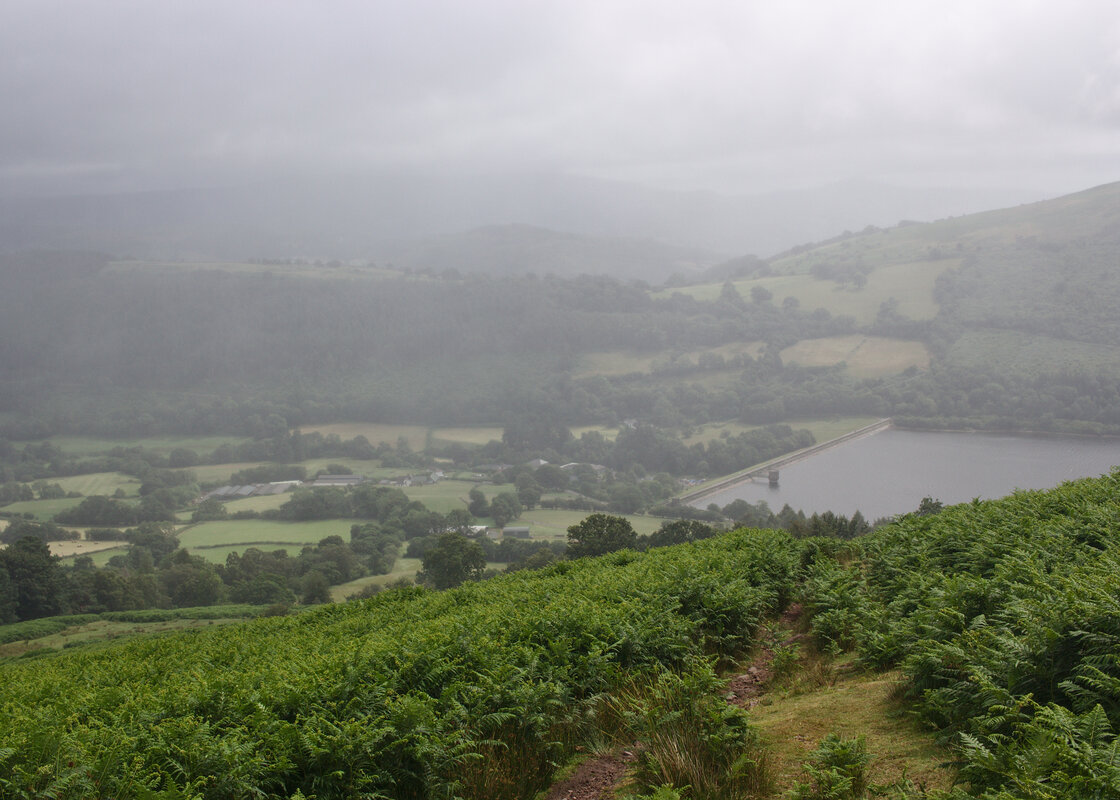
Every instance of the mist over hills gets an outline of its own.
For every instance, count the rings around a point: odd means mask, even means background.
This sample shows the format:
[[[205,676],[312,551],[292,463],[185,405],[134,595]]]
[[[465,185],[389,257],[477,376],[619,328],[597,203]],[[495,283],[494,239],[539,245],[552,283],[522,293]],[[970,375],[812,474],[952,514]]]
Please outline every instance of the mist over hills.
[[[742,196],[655,190],[632,184],[574,176],[539,174],[501,174],[481,176],[387,173],[292,179],[253,186],[193,189],[106,195],[0,199],[0,250],[70,248],[141,257],[198,260],[298,257],[399,263],[418,269],[474,269],[492,255],[496,270],[564,274],[601,271],[619,277],[657,280],[691,265],[701,268],[729,257],[750,253],[765,257],[796,245],[875,225],[892,225],[903,219],[928,220],[1037,199],[1012,191],[972,191],[903,188],[868,182],[846,182],[818,188]],[[527,226],[555,231],[556,235],[530,234]],[[462,246],[462,265],[453,264],[452,251]],[[635,259],[649,261],[647,272],[635,267]],[[571,235],[596,239],[576,245]],[[587,267],[567,266],[582,258]],[[563,256],[555,251],[566,240]]]

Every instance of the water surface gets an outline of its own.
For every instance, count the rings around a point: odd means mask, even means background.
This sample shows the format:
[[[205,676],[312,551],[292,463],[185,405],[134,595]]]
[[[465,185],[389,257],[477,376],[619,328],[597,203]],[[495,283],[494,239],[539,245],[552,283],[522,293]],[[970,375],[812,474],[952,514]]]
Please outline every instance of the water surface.
[[[703,508],[714,502],[722,507],[740,497],[753,503],[763,500],[776,512],[785,504],[808,513],[830,510],[849,516],[859,509],[868,520],[915,510],[923,497],[930,496],[948,505],[979,498],[998,498],[1018,489],[1044,489],[1074,478],[1100,476],[1120,464],[1120,439],[1009,436],[988,434],[916,432],[888,430],[834,447],[781,470],[779,487],[771,490],[766,481],[749,482],[703,498],[694,504]]]

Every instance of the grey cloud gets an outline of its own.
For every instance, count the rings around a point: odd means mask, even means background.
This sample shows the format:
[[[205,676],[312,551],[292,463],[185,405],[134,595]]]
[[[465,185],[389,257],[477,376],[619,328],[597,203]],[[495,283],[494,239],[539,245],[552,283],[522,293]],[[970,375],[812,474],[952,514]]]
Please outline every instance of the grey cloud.
[[[11,192],[221,183],[291,170],[342,170],[393,165],[475,169],[545,168],[666,185],[740,192],[859,176],[905,181],[1058,181],[1063,191],[1089,172],[1106,181],[1120,176],[1120,22],[1111,2],[1029,2],[850,3],[620,2],[264,2],[8,0],[0,11],[0,177]]]

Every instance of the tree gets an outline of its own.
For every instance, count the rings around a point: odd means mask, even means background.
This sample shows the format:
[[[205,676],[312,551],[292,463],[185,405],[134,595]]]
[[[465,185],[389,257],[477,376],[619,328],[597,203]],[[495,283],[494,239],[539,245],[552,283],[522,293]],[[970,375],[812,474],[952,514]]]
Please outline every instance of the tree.
[[[522,507],[516,494],[512,492],[501,492],[490,502],[490,513],[497,527],[504,527],[507,523],[521,517]]]
[[[6,624],[17,620],[16,612],[17,602],[16,588],[11,579],[5,566],[0,562],[0,624]]]
[[[467,580],[479,580],[486,566],[486,555],[481,545],[456,532],[446,532],[439,537],[436,545],[428,549],[422,559],[422,570],[418,578],[433,585],[437,589],[445,589],[459,585]]]
[[[9,579],[9,587],[6,592],[15,596],[15,615],[17,619],[24,620],[60,614],[64,608],[64,580],[58,557],[52,556],[46,543],[34,536],[26,536],[0,551],[0,570],[6,571]]]
[[[469,500],[468,511],[474,517],[484,517],[489,515],[489,504],[483,492],[477,488],[473,488],[468,492]]]
[[[301,601],[305,605],[327,603],[331,601],[328,579],[319,570],[313,570],[305,575],[303,579]]]
[[[716,534],[716,530],[707,524],[696,520],[681,519],[667,523],[663,523],[660,529],[649,536],[649,546],[654,547],[666,546],[692,542],[708,538]]]
[[[573,558],[601,555],[619,550],[636,547],[637,536],[629,521],[623,517],[597,513],[589,516],[579,523],[568,528],[568,555]]]
[[[760,285],[754,285],[751,290],[751,294],[752,302],[759,304],[769,302],[773,296],[772,292]]]
[[[915,514],[920,517],[936,515],[943,510],[943,505],[941,501],[928,496],[922,498],[916,511]]]

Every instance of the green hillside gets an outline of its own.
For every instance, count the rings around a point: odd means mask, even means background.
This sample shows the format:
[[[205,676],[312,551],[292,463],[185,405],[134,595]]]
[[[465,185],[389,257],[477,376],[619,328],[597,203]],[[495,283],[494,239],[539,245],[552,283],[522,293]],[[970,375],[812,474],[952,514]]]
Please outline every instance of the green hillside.
[[[744,530],[688,545],[572,561],[441,592],[413,589],[305,612],[0,662],[0,787],[6,797],[413,797],[529,798],[552,782],[558,765],[635,748],[622,788],[643,796],[698,798],[1032,798],[1117,797],[1120,711],[1120,469],[1109,476],[942,509],[935,502],[858,540],[794,539],[783,533]],[[939,734],[940,746],[906,719],[907,711]],[[759,699],[745,712],[728,701],[742,695]],[[942,765],[949,760],[959,767],[954,790]]]

